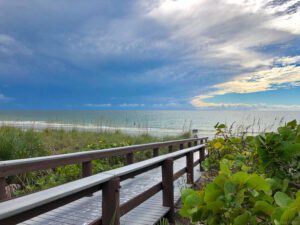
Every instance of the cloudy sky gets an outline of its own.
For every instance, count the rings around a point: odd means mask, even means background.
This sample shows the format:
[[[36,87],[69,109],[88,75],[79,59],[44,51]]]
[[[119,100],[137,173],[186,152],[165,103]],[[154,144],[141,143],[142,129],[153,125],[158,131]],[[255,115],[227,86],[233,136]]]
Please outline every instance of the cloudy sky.
[[[244,109],[267,110],[300,110],[300,1],[290,0],[104,0],[58,0],[0,0],[0,108],[23,109]]]

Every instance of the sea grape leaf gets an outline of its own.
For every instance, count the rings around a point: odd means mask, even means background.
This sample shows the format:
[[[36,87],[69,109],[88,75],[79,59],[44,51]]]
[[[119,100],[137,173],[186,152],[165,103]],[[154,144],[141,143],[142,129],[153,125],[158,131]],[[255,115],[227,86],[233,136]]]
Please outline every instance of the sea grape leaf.
[[[222,210],[222,209],[224,206],[224,202],[223,202],[219,200],[216,201],[212,202],[211,202],[207,204],[207,209],[211,210],[215,213],[217,213]]]
[[[221,149],[223,145],[221,144],[223,143],[217,142],[215,143],[214,144],[214,148],[217,149]]]
[[[187,197],[192,194],[195,193],[195,190],[188,188],[186,189],[184,189],[181,194],[181,201],[184,202],[185,202],[186,197]]]
[[[227,177],[223,175],[220,175],[218,176],[214,179],[214,183],[216,184],[221,188],[223,188],[226,181],[227,180],[229,179]]]
[[[233,163],[232,161],[226,159],[222,159],[220,163],[220,172],[218,173],[223,174],[229,176],[231,172],[230,169]]]
[[[289,205],[293,200],[286,194],[282,192],[276,192],[275,196],[274,194],[274,199],[277,205],[281,207],[285,207]]]
[[[290,224],[294,217],[296,216],[297,210],[295,207],[290,207],[285,210],[284,211],[281,217],[280,222],[280,223],[285,224]]]
[[[284,210],[285,209],[281,208],[277,207],[279,208],[275,208],[274,212],[272,214],[271,219],[274,223],[276,225],[280,225],[280,220],[282,215],[284,211]]]
[[[263,191],[267,194],[268,192],[269,194],[271,190],[270,185],[265,179],[256,174],[252,174],[246,182],[248,187],[257,191]]]
[[[272,190],[277,190],[281,189],[283,185],[282,186],[282,181],[280,179],[276,178],[267,178],[266,180],[270,185]]]
[[[235,184],[230,181],[226,181],[224,185],[224,192],[225,198],[227,201],[231,201],[236,192],[236,188]]]
[[[238,216],[234,219],[234,221],[233,225],[245,225],[249,223],[247,222],[249,222],[251,218],[251,214],[247,211],[242,214]]]
[[[211,183],[207,185],[205,189],[204,200],[206,203],[215,201],[218,198],[223,194],[222,190],[215,184],[213,183]]]
[[[262,213],[266,215],[271,216],[275,209],[272,205],[264,201],[257,201],[255,204],[254,208],[253,209],[254,213]]]
[[[249,177],[249,175],[245,172],[239,172],[235,173],[233,176],[232,174],[231,181],[234,183],[240,185],[242,185],[246,183]]]
[[[195,193],[188,195],[185,199],[184,203],[186,207],[191,208],[196,207],[202,203],[202,201],[200,197],[200,196]]]
[[[245,196],[244,192],[245,194],[245,190],[244,188],[240,190],[239,190],[236,195],[235,197],[235,201],[236,205],[240,207],[241,205],[244,201]]]

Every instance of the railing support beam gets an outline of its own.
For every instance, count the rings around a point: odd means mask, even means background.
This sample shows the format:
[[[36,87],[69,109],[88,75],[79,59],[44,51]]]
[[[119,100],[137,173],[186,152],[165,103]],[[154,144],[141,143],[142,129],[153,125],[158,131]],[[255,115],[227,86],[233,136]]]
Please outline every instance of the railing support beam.
[[[83,162],[82,165],[82,175],[83,179],[85,177],[91,176],[92,174],[92,165],[91,161],[86,161],[88,162]]]
[[[194,170],[193,166],[194,160],[194,153],[192,152],[188,153],[187,153],[186,157],[187,173],[187,184],[189,184],[193,185],[194,183]]]
[[[172,159],[168,159],[164,161],[162,167],[162,181],[163,191],[162,189],[163,197],[163,206],[169,207],[170,209],[167,215],[168,216],[166,216],[170,223],[174,223],[174,193],[173,174],[173,161]]]
[[[154,148],[153,151],[153,157],[155,157],[159,156],[159,148]]]
[[[102,225],[119,225],[120,223],[120,191],[119,193],[120,185],[120,179],[118,178],[113,178],[113,179],[105,183],[104,183],[102,191]]]
[[[126,159],[127,165],[135,163],[134,162],[134,153],[132,152],[127,154],[126,155]]]
[[[184,144],[180,144],[179,148],[180,150],[184,149]]]
[[[200,163],[200,171],[204,171],[203,166],[202,168],[202,163],[205,159],[205,147],[201,147],[199,151]]]
[[[171,153],[173,152],[173,146],[171,144],[168,148],[168,152]]]
[[[7,200],[7,196],[5,186],[6,188],[6,182],[4,177],[1,177],[0,180],[0,202],[3,201]]]

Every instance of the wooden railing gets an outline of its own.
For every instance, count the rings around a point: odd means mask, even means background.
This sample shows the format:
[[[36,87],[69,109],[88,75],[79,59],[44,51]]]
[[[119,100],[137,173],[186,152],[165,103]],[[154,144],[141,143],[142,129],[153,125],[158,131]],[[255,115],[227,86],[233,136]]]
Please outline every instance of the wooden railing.
[[[167,146],[180,145],[180,151],[173,152],[136,163],[112,170],[87,177],[62,185],[32,194],[0,203],[0,224],[16,224],[71,202],[102,189],[102,213],[97,220],[94,221],[90,224],[100,224],[107,225],[111,224],[118,225],[121,216],[127,213],[155,194],[162,190],[163,196],[163,206],[170,208],[167,216],[170,221],[173,221],[174,209],[174,181],[187,172],[187,181],[190,185],[194,183],[194,167],[203,161],[205,156],[205,144],[202,143],[208,138],[198,138],[175,141],[132,146],[119,148],[89,152],[62,155],[61,157],[56,156],[22,160],[17,160],[5,162],[1,162],[1,175],[11,175],[22,172],[26,172],[39,169],[52,168],[54,166],[78,163],[86,163],[92,160],[104,157],[126,154],[151,148],[153,149],[153,155],[156,155],[159,148]],[[162,181],[132,199],[121,205],[119,193],[120,185],[120,181],[128,179],[160,166],[162,167]],[[173,161],[186,156],[186,167],[173,174]],[[194,153],[199,151],[199,159],[194,162]],[[184,150],[184,143],[188,145]],[[18,168],[19,165],[25,170]],[[99,153],[105,151],[104,155]],[[54,161],[53,157],[57,158]],[[10,170],[3,168],[9,168]]]
[[[107,158],[115,156],[119,156],[126,155],[126,160],[128,165],[134,163],[134,152],[144,151],[152,149],[153,153],[153,157],[159,156],[159,149],[164,147],[168,147],[169,154],[174,150],[174,146],[179,145],[179,149],[183,149],[184,145],[190,143],[202,142],[207,140],[207,137],[203,138],[196,138],[161,142],[136,145],[106,149],[74,153],[56,155],[52,156],[40,157],[25,159],[16,160],[0,161],[0,201],[7,200],[6,188],[6,184],[5,180],[7,176],[17,175],[28,172],[55,168],[59,166],[82,163],[82,178],[92,175],[92,160]]]

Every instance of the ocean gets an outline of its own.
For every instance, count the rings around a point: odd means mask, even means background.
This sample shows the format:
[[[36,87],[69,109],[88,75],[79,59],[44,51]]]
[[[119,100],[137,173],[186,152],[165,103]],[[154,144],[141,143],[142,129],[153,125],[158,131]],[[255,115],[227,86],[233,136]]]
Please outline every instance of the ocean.
[[[60,129],[64,129],[68,130],[73,129],[92,131],[102,131],[107,130],[111,131],[118,130],[132,134],[136,134],[147,133],[158,136],[163,135],[174,135],[194,129],[197,129],[200,136],[214,136],[214,125],[219,122],[225,123],[229,126],[234,123],[234,130],[238,132],[239,130],[244,129],[249,126],[248,131],[254,133],[258,133],[265,130],[270,131],[276,129],[279,125],[291,120],[296,119],[300,122],[300,112],[288,111],[196,111],[141,111],[119,110],[51,110],[47,111],[17,110],[0,110],[0,126],[10,126],[19,127],[25,129],[32,128],[40,130],[45,128]]]

